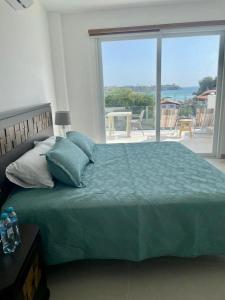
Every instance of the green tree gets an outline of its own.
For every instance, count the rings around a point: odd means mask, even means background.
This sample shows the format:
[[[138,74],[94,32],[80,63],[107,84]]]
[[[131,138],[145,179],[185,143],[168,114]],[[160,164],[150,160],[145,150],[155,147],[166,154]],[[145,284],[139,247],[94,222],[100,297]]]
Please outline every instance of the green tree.
[[[203,78],[203,79],[199,81],[199,88],[197,92],[196,91],[195,95],[200,95],[204,92],[208,90],[215,89],[216,87],[217,81],[217,77],[214,78],[210,77],[207,77]]]
[[[122,107],[141,106],[153,106],[154,104],[154,100],[152,95],[149,95],[144,93],[136,92],[131,89],[127,88],[114,88],[107,92],[105,96],[105,103],[106,107]]]

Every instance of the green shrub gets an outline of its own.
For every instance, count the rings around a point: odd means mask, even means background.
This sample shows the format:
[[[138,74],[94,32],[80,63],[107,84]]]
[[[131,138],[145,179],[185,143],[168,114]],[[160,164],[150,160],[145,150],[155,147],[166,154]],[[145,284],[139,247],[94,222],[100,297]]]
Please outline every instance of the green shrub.
[[[108,107],[125,107],[140,106],[144,107],[149,106],[154,106],[154,100],[152,95],[149,95],[144,93],[136,92],[131,89],[125,88],[114,88],[107,92],[105,96],[105,106]]]

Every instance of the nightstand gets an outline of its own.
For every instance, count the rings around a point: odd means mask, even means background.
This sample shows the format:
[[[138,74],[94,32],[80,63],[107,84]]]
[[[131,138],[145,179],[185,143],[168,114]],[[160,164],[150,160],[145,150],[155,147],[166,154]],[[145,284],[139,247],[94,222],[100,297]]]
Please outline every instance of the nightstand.
[[[49,291],[47,287],[45,268],[41,254],[41,242],[39,229],[36,225],[24,224],[25,225],[20,225],[21,243],[13,254],[7,255],[3,254],[2,249],[0,252],[0,300],[45,300],[49,299]]]

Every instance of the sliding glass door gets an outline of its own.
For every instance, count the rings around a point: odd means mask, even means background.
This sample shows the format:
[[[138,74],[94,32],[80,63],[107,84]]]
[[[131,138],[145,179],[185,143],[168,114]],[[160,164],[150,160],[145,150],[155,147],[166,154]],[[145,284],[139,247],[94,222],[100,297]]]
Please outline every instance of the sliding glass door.
[[[161,116],[160,135],[161,141],[178,141],[197,153],[204,153],[209,154],[213,152],[213,140],[215,128],[215,122],[217,95],[217,88],[218,66],[220,43],[220,35],[205,35],[203,36],[169,37],[162,39],[162,69],[161,73],[162,77],[161,98]],[[168,82],[171,85],[167,86]]]
[[[105,124],[106,141],[109,143],[122,142],[174,141],[182,143],[196,153],[209,154],[216,154],[218,138],[220,98],[222,71],[221,67],[224,49],[221,41],[223,37],[222,33],[200,33],[202,34],[174,35],[164,34],[135,39],[101,40],[102,73],[104,86]]]
[[[141,142],[146,140],[151,141],[155,141],[156,137],[155,133],[156,115],[155,117],[156,105],[156,51],[157,40],[153,38],[151,39],[142,39],[107,41],[101,43],[104,90],[105,114],[105,122],[106,140],[111,143],[116,142]]]

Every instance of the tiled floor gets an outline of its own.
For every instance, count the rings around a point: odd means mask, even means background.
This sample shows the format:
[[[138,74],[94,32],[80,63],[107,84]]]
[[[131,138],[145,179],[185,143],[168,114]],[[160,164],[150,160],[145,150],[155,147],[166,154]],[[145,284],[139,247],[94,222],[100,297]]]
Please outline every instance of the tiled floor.
[[[225,257],[219,257],[205,257],[192,259],[166,258],[152,259],[138,263],[134,263],[121,261],[91,261],[77,262],[51,267],[48,271],[48,282],[51,292],[51,296],[50,300],[225,300]],[[218,168],[225,172],[225,160],[211,159],[206,159]]]
[[[51,300],[225,300],[225,257],[205,257],[203,258],[188,259],[170,258],[165,258],[153,259],[138,263],[115,261],[77,262],[55,267],[48,272],[48,282],[51,292]]]
[[[225,173],[225,159],[217,159],[207,158],[205,159],[217,168]]]

